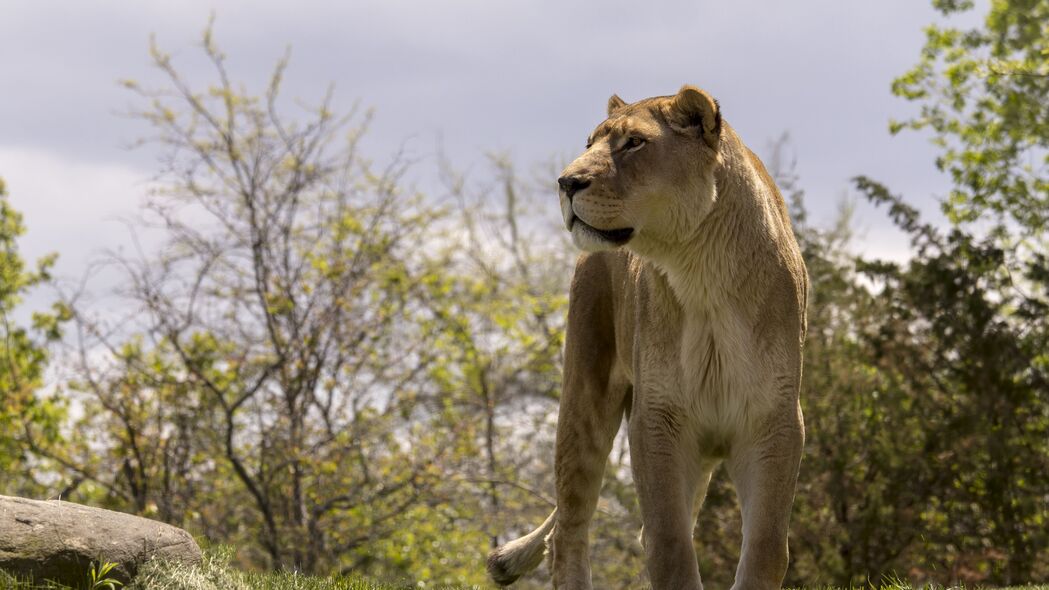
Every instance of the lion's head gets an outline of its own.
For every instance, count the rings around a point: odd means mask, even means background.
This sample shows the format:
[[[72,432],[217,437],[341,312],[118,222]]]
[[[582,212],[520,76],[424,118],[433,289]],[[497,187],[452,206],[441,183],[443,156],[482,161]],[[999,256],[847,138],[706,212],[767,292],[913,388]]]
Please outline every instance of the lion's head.
[[[608,249],[629,244],[631,249],[642,252],[658,245],[673,245],[689,239],[711,208],[716,198],[714,178],[722,127],[719,106],[705,91],[685,85],[676,95],[651,98],[628,104],[614,94],[608,101],[608,118],[596,127],[588,139],[585,152],[566,167],[558,181],[561,206],[566,226],[578,247],[592,251]]]

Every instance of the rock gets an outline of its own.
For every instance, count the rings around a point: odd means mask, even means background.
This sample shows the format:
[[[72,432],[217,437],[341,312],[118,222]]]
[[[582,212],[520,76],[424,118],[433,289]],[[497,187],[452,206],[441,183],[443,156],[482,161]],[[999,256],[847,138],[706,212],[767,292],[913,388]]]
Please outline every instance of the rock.
[[[78,585],[84,582],[92,563],[111,562],[119,564],[108,576],[127,583],[134,577],[141,565],[153,557],[195,563],[201,560],[201,550],[193,538],[180,528],[133,515],[61,501],[39,501],[16,497],[0,496],[0,569],[20,577],[29,576],[38,581],[52,580],[69,585]]]

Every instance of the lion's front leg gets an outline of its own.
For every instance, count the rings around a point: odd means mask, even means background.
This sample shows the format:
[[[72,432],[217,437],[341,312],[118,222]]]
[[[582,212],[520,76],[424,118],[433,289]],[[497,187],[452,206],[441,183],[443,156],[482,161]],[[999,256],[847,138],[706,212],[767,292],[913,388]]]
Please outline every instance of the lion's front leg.
[[[709,471],[700,468],[695,446],[684,440],[681,419],[685,411],[664,399],[657,404],[647,403],[635,404],[629,430],[632,465],[643,522],[642,542],[644,546],[648,573],[654,590],[703,590],[693,540],[693,507],[699,488],[709,480]]]
[[[743,545],[733,590],[770,590],[780,588],[788,565],[788,526],[804,439],[804,430],[800,407],[794,402],[793,407],[786,407],[748,443],[733,451],[727,464],[740,501],[743,524]]]

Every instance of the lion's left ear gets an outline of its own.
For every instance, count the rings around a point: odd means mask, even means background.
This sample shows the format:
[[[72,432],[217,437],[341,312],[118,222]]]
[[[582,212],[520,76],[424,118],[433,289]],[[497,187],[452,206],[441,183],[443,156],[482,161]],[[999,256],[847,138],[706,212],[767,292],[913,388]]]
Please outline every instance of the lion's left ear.
[[[607,105],[607,116],[611,117],[615,112],[624,107],[627,103],[621,98],[617,94],[613,94],[609,99]]]
[[[705,143],[712,149],[716,149],[720,138],[721,126],[721,119],[720,108],[716,100],[704,91],[690,85],[684,85],[671,100],[669,107],[668,118],[672,127],[679,131],[686,132],[698,132]]]

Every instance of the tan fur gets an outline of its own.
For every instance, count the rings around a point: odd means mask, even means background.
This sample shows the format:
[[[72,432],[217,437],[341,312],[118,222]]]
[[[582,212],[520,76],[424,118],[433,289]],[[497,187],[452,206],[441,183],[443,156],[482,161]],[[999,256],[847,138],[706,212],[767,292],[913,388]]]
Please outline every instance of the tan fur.
[[[591,589],[587,534],[613,439],[626,413],[633,471],[641,509],[648,571],[654,590],[694,590],[702,588],[692,538],[695,517],[714,467],[723,459],[739,494],[743,520],[743,543],[734,589],[780,588],[787,565],[787,529],[804,436],[799,399],[807,278],[783,200],[763,165],[721,118],[718,104],[704,91],[686,85],[674,96],[647,99],[628,105],[614,95],[608,102],[609,117],[590,136],[587,150],[564,170],[560,195],[565,221],[576,245],[591,252],[580,256],[571,288],[562,400],[558,421],[555,463],[558,508],[541,528],[492,552],[488,566],[498,582],[506,585],[539,563],[543,548],[538,539],[546,535],[555,588]]]

